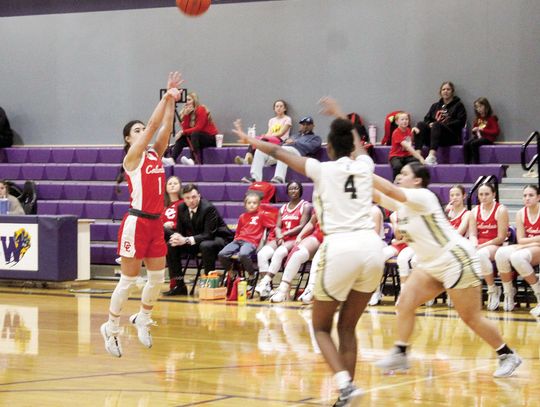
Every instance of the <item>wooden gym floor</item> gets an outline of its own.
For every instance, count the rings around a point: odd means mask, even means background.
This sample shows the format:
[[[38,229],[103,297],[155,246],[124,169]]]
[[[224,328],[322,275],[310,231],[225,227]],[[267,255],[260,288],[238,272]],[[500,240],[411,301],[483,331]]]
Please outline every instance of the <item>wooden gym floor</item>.
[[[0,406],[134,406],[138,407],[161,406],[328,406],[335,402],[336,394],[332,389],[331,375],[318,350],[309,328],[310,309],[291,302],[284,305],[273,305],[253,300],[242,306],[220,302],[199,302],[189,297],[177,297],[160,301],[153,316],[158,325],[152,328],[155,346],[147,350],[139,344],[134,329],[123,322],[122,340],[124,355],[118,359],[106,354],[99,330],[100,324],[106,320],[110,294],[74,294],[65,289],[0,288]],[[453,311],[441,304],[432,308],[419,308],[412,355],[412,370],[406,374],[382,375],[372,364],[392,346],[395,317],[392,305],[372,307],[363,316],[357,328],[360,350],[355,382],[367,392],[359,405],[376,406],[540,406],[540,323],[524,310],[509,313],[499,312],[487,314],[502,330],[510,345],[520,353],[524,361],[514,378],[494,379],[491,375],[496,365],[494,353],[465,327]],[[135,297],[127,303],[124,316],[137,311],[138,303]],[[93,282],[92,287],[111,289],[113,285]]]

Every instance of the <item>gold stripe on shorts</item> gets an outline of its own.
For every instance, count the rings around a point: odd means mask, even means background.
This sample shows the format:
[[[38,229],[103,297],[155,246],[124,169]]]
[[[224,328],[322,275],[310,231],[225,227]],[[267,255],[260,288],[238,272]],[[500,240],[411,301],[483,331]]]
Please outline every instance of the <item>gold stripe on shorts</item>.
[[[449,239],[441,228],[436,222],[434,214],[431,214],[422,216],[424,222],[431,233],[435,241],[442,247],[449,243]]]
[[[317,278],[319,279],[318,283],[325,295],[335,301],[339,301],[330,294],[326,288],[324,284],[324,274],[326,270],[327,256],[327,252],[328,242],[323,241],[320,248],[320,256],[317,269]]]
[[[450,252],[458,262],[460,265],[461,270],[459,278],[456,281],[450,288],[451,289],[458,285],[465,273],[471,273],[475,276],[477,280],[479,280],[474,270],[473,264],[473,260],[469,254],[461,246],[457,245],[450,250]]]

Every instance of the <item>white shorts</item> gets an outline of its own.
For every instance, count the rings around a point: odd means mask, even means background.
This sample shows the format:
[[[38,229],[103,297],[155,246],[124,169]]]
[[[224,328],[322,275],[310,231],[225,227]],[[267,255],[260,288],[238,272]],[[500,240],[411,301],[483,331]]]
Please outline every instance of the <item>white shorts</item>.
[[[338,233],[326,236],[319,250],[320,258],[317,269],[317,278],[314,293],[316,299],[320,301],[330,301],[334,300],[342,302],[346,300],[351,290],[368,293],[373,292],[381,282],[384,266],[384,258],[382,252],[385,245],[378,235],[371,229],[347,233]]]
[[[472,246],[459,243],[450,249],[437,259],[428,263],[420,263],[416,266],[421,269],[438,281],[442,283],[445,289],[457,289],[477,286],[481,284],[479,277],[481,273],[479,260]]]

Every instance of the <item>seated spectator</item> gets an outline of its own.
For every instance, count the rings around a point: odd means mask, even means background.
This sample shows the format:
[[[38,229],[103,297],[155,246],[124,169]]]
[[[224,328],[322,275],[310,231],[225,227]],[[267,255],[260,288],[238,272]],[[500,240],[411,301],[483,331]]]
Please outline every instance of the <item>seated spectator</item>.
[[[314,123],[312,117],[308,116],[299,121],[300,125],[299,133],[291,138],[285,141],[282,147],[291,153],[300,156],[311,156],[317,153],[321,147],[322,142],[321,138],[313,133]],[[258,150],[256,150],[250,171],[250,176],[242,178],[242,182],[250,183],[262,180],[263,167],[268,163],[273,162],[273,158],[269,155]],[[284,183],[286,178],[287,166],[283,161],[277,161],[276,169],[273,177],[270,182],[275,183]]]
[[[447,146],[461,144],[461,133],[466,121],[467,117],[465,108],[459,97],[454,95],[455,88],[452,82],[443,82],[439,91],[441,99],[431,106],[423,121],[418,123],[412,130],[414,137],[414,143],[416,150],[420,155],[421,149],[424,145],[429,147],[429,153],[425,160],[426,165],[437,165],[436,152],[439,146]]]
[[[270,213],[260,209],[261,200],[260,195],[255,192],[247,192],[244,201],[244,205],[246,210],[239,218],[234,240],[226,245],[218,254],[218,258],[226,272],[232,270],[232,256],[238,253],[238,259],[250,277],[247,278],[252,278],[255,274],[254,266],[251,258],[255,253],[260,244],[266,230],[272,230],[275,226],[275,218]]]
[[[476,116],[471,131],[471,138],[465,142],[463,146],[464,160],[464,164],[480,164],[479,151],[481,145],[490,145],[494,143],[500,132],[497,116],[493,114],[491,106],[488,100],[483,97],[479,97],[474,103],[474,108]]]
[[[503,307],[505,311],[512,311],[515,306],[515,297],[516,291],[513,285],[512,267],[514,268],[531,287],[535,295],[537,304],[534,308],[530,310],[530,314],[536,317],[540,317],[540,283],[538,278],[535,273],[534,267],[540,264],[540,217],[539,190],[537,185],[527,185],[523,191],[523,195],[524,207],[516,213],[516,235],[518,244],[501,247],[497,252],[495,256],[496,263],[502,282],[504,294],[504,300]]]
[[[216,141],[215,137],[219,132],[213,121],[211,114],[206,106],[200,104],[198,96],[194,91],[188,94],[186,103],[180,112],[181,129],[175,136],[175,144],[173,145],[170,158],[164,159],[164,164],[173,165],[180,155],[184,147],[189,147],[193,158],[182,157],[181,163],[187,165],[201,164],[201,150],[207,147],[216,147]]]
[[[195,184],[187,184],[182,190],[183,203],[178,206],[177,226],[169,240],[170,247],[168,261],[170,278],[176,280],[176,286],[164,295],[185,295],[187,291],[184,280],[181,258],[185,254],[196,256],[200,251],[202,259],[202,266],[206,275],[215,269],[215,264],[219,251],[233,239],[233,233],[227,226],[214,205],[205,199],[201,199],[200,192]]]
[[[170,176],[167,180],[166,185],[166,189],[164,197],[164,209],[161,218],[163,224],[165,241],[168,243],[170,238],[176,229],[177,223],[177,215],[178,207],[183,201],[180,196],[181,194],[181,182],[179,178],[175,176]],[[170,279],[170,289],[173,289],[176,285],[176,279]],[[170,250],[170,245],[168,244],[168,253]]]
[[[11,147],[13,143],[13,132],[10,126],[10,124],[4,109],[0,106],[0,148]]]
[[[9,186],[8,182],[4,180],[0,180],[0,199],[7,199],[8,201],[7,215],[25,215],[24,209],[18,199],[14,196],[10,194]]]
[[[496,253],[505,241],[507,236],[509,223],[508,218],[508,211],[505,206],[495,201],[496,195],[495,187],[491,184],[482,184],[478,190],[478,195],[479,205],[471,210],[469,226],[469,238],[477,250],[477,254],[480,261],[481,271],[488,288],[488,300],[487,309],[491,311],[498,309],[500,302],[501,288],[496,286],[494,272],[492,263],[495,259]]]
[[[292,125],[291,118],[286,114],[288,109],[287,104],[284,100],[275,100],[273,107],[275,113],[275,117],[271,118],[268,123],[268,129],[266,133],[257,138],[276,144],[280,144],[284,141],[287,140],[290,134],[290,129]],[[247,164],[251,164],[254,158],[254,148],[250,145],[244,158],[237,156],[235,158],[235,163],[240,165]]]
[[[393,174],[393,179],[396,179],[402,168],[407,164],[414,161],[418,161],[423,164],[424,160],[420,153],[414,150],[411,140],[411,130],[409,126],[410,119],[409,114],[405,112],[402,112],[395,115],[395,120],[398,126],[392,133],[391,144],[391,148],[389,154],[389,159]]]
[[[309,221],[311,213],[311,205],[306,201],[302,199],[303,186],[298,182],[292,181],[287,186],[287,191],[290,201],[282,206],[279,210],[275,230],[271,232],[265,245],[257,254],[259,271],[263,276],[255,289],[262,299],[268,298],[272,289],[272,282],[273,278],[281,268],[283,261],[287,256],[295,244],[296,237],[307,223]]]

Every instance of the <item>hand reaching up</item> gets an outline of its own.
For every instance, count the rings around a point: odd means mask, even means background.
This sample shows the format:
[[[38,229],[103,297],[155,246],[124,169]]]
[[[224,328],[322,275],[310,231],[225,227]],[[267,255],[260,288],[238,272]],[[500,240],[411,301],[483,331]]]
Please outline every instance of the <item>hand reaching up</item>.
[[[181,85],[184,81],[180,72],[176,71],[174,72],[170,72],[168,77],[167,88],[167,89],[171,89],[174,88],[179,89]]]
[[[334,98],[327,96],[320,99],[318,103],[321,107],[320,112],[325,115],[332,116],[339,118],[344,118],[346,117],[338,103]]]

